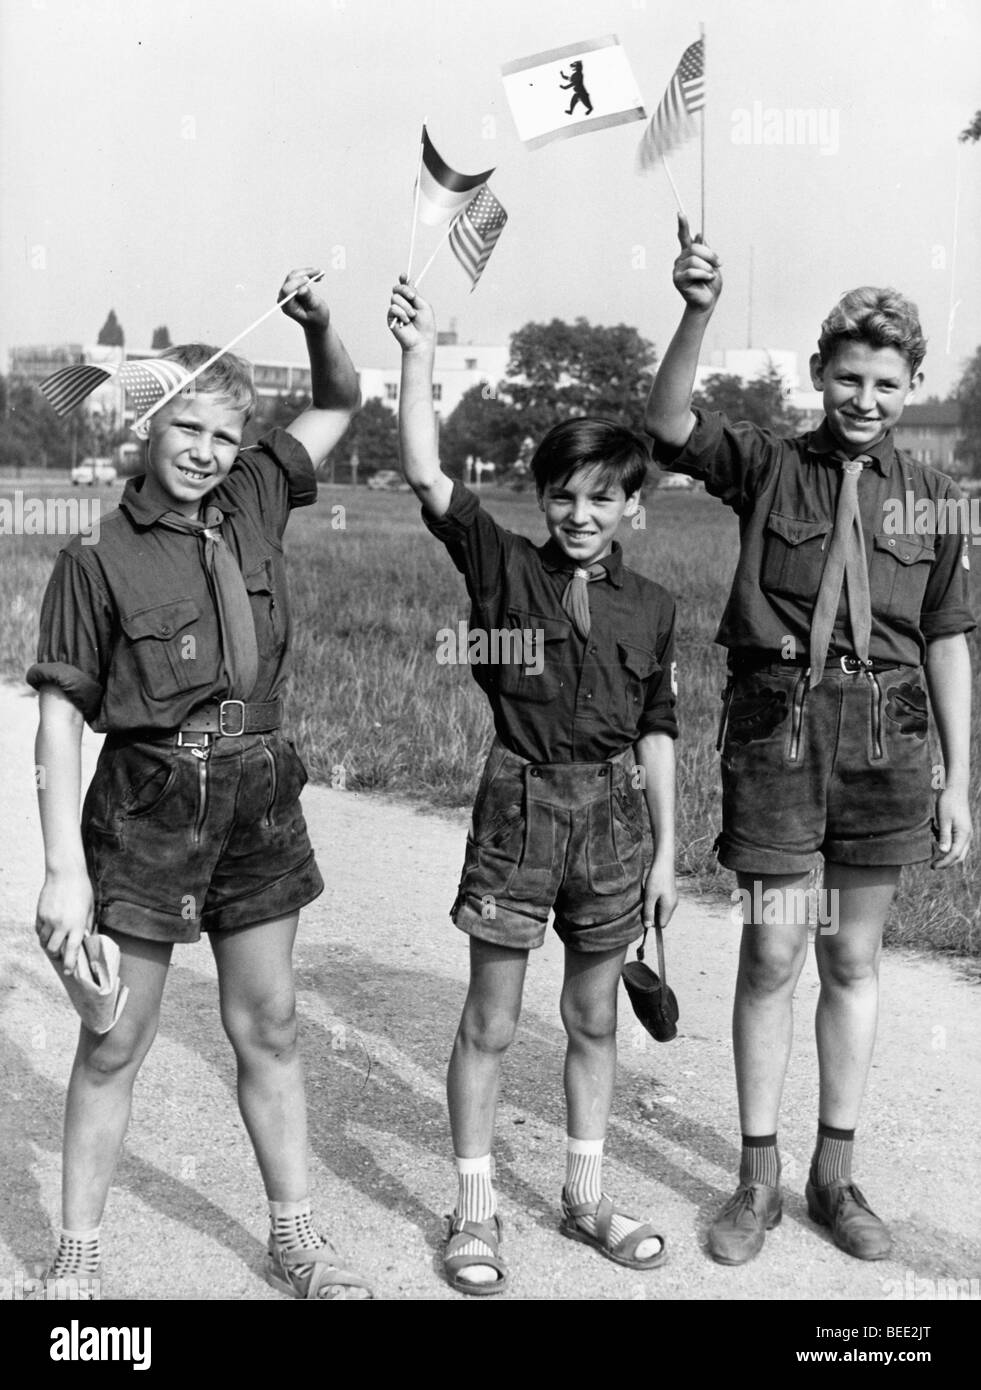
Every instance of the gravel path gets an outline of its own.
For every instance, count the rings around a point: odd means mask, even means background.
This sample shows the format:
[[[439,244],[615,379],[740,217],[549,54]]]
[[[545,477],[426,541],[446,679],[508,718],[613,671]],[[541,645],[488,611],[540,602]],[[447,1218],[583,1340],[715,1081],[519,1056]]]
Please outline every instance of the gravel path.
[[[781,1130],[786,1195],[784,1220],[757,1261],[736,1270],[716,1266],[704,1251],[705,1228],[732,1185],[739,1145],[728,1028],[738,937],[726,905],[685,896],[667,936],[668,966],[682,1011],[679,1039],[660,1046],[640,1030],[623,998],[620,1028],[621,1072],[608,1145],[607,1186],[631,1211],[653,1215],[670,1248],[670,1263],[647,1276],[620,1269],[559,1235],[556,1210],[563,1166],[562,1037],[557,1008],[562,955],[554,934],[531,962],[521,1029],[506,1065],[497,1141],[498,1178],[512,1271],[511,1300],[769,1299],[896,1299],[922,1281],[981,1279],[981,1243],[978,989],[952,963],[893,952],[884,959],[880,1035],[859,1141],[858,1181],[896,1235],[891,1261],[864,1265],[839,1252],[807,1218],[802,1191],[815,1127],[816,1072],[811,1023],[818,985],[811,955],[798,988],[798,1042],[786,1084]],[[443,1090],[444,1072],[466,983],[467,943],[446,918],[462,856],[466,817],[428,815],[389,800],[317,787],[307,789],[303,803],[328,889],[302,916],[296,964],[309,1092],[314,1209],[337,1243],[373,1279],[380,1299],[461,1300],[437,1274],[441,1220],[454,1191]],[[206,944],[177,948],[158,1038],[138,1082],[133,1118],[104,1224],[106,1298],[277,1300],[259,1275],[266,1204],[235,1103],[232,1058],[218,1020],[214,967]],[[75,1038],[74,1015],[35,942],[32,926],[43,861],[33,788],[34,698],[15,686],[0,687],[1,845],[0,1058],[6,1112],[0,1138],[0,1279],[31,1272],[47,1253],[58,1214],[61,1109]],[[99,741],[86,733],[85,759],[90,772]]]

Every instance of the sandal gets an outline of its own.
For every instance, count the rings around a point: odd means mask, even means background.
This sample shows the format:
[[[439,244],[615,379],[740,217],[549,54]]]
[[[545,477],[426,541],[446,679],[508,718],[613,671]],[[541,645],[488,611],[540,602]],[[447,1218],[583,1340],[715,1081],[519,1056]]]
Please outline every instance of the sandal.
[[[650,1270],[664,1263],[668,1256],[664,1238],[648,1223],[643,1223],[613,1246],[610,1245],[610,1232],[614,1216],[621,1216],[628,1220],[637,1220],[626,1213],[617,1211],[611,1199],[604,1193],[598,1205],[584,1204],[570,1205],[563,1189],[562,1198],[563,1219],[560,1226],[561,1233],[572,1239],[590,1245],[605,1257],[616,1263],[635,1270]],[[655,1255],[639,1260],[634,1253],[641,1243],[651,1239],[659,1240],[661,1247]],[[595,1217],[596,1233],[585,1232],[576,1219],[583,1216]]]
[[[367,1290],[367,1300],[373,1298],[372,1286],[361,1276],[337,1264],[338,1254],[328,1240],[321,1236],[324,1243],[316,1249],[305,1248],[285,1250],[270,1238],[262,1274],[267,1283],[280,1292],[297,1299],[318,1300],[322,1290],[353,1288]],[[296,1266],[312,1266],[309,1273],[300,1277],[295,1271]],[[324,1300],[337,1299],[337,1295],[325,1292]]]
[[[468,1295],[481,1297],[501,1294],[507,1289],[510,1278],[509,1270],[499,1254],[503,1233],[503,1223],[496,1213],[487,1221],[472,1221],[449,1215],[445,1218],[448,1224],[443,1261],[446,1280],[454,1290]],[[475,1266],[489,1266],[497,1271],[498,1279],[491,1283],[480,1283],[461,1277],[461,1270]],[[487,1246],[488,1254],[457,1253],[475,1240]]]

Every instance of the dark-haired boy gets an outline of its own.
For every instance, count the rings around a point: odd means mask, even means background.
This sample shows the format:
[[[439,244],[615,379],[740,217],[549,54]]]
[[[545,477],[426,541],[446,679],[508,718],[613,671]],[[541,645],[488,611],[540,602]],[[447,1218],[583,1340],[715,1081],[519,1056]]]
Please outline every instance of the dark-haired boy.
[[[83,936],[94,928],[118,942],[129,1000],[113,1029],[101,1036],[82,1027],[66,1102],[61,1237],[49,1278],[79,1282],[99,1274],[101,1220],[129,1116],[134,1081],[155,1034],[173,945],[208,933],[218,972],[222,1022],[236,1055],[239,1106],[257,1157],[271,1211],[265,1278],[281,1291],[299,1299],[370,1297],[366,1280],[347,1270],[313,1226],[308,1191],[306,1115],[291,960],[300,909],[323,890],[298,799],[307,774],[280,728],[290,626],[282,537],[291,509],[317,500],[316,468],[343,434],[360,400],[356,373],[307,271],[292,271],[281,290],[285,311],[305,332],[311,367],[312,405],[288,426],[240,453],[242,432],[256,401],[250,366],[239,358],[196,344],[167,351],[190,378],[185,390],[156,409],[146,431],[145,474],[129,483],[94,547],[73,542],[60,553],[43,602],[38,657],[27,678],[40,692],[36,761],[47,773],[38,795],[47,867],[36,916],[40,944],[71,973]],[[83,721],[106,735],[79,825],[80,745]]]
[[[496,735],[480,782],[453,921],[470,935],[470,985],[449,1067],[448,1098],[459,1191],[444,1255],[445,1274],[454,1289],[474,1295],[500,1294],[508,1283],[491,1170],[491,1149],[501,1063],[517,1027],[529,950],[542,945],[550,909],[566,953],[561,1012],[568,1039],[565,1069],[568,1141],[561,1231],[620,1264],[643,1271],[664,1262],[664,1242],[651,1227],[619,1212],[602,1192],[600,1163],[615,1079],[617,990],[627,946],[658,918],[665,925],[674,910],[674,603],[662,588],[625,568],[614,534],[623,517],[636,514],[648,453],[641,439],[611,422],[586,418],[559,424],[540,444],[531,465],[550,540],[541,548],[496,524],[472,493],[440,470],[431,401],[435,332],[432,310],[410,285],[394,289],[388,321],[403,351],[400,426],[403,473],[423,504],[423,518],[464,575],[472,604],[471,627],[483,631],[518,628],[544,647],[544,662],[472,667],[493,711]],[[648,873],[639,782],[643,785],[656,849]]]
[[[915,307],[895,291],[864,287],[845,295],[824,323],[810,374],[823,395],[825,418],[816,430],[790,440],[690,408],[701,340],[721,289],[720,258],[681,221],[674,281],[687,306],[653,385],[646,423],[660,464],[703,480],[740,518],[741,553],[717,640],[730,650],[726,735],[722,751],[723,827],[717,844],[721,863],[736,871],[743,901],[754,906],[744,922],[733,1017],[733,1038],[743,1146],[738,1189],[709,1230],[709,1251],[719,1263],[740,1264],[756,1255],[781,1215],[776,1123],[791,1046],[793,992],[806,955],[808,923],[797,910],[811,868],[824,856],[825,928],[814,937],[821,988],[815,1017],[820,1081],[817,1140],[806,1190],[808,1210],[843,1250],[860,1259],[886,1258],[890,1235],[851,1178],[853,1141],[874,1045],[882,929],[904,864],[930,860],[934,805],[928,749],[928,691],[944,757],[946,780],[935,806],[935,869],[963,862],[972,834],[969,809],[970,663],[965,633],[975,625],[968,601],[966,536],[944,525],[913,533],[895,530],[896,505],[911,497],[937,519],[957,514],[958,491],[950,480],[895,448],[891,433],[919,382],[925,346]]]

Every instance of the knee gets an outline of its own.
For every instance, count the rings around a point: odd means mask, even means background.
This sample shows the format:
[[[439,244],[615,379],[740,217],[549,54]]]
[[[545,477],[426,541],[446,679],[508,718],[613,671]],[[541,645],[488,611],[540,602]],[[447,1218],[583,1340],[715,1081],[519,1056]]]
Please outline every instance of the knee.
[[[136,1072],[150,1047],[156,1032],[156,1019],[143,1029],[126,1031],[118,1024],[108,1033],[100,1035],[88,1046],[84,1040],[79,1051],[79,1060],[91,1080],[108,1082],[123,1075],[128,1071]]]
[[[223,1010],[222,1019],[226,1034],[238,1056],[259,1054],[279,1060],[291,1060],[296,1053],[298,1044],[298,1025],[294,998],[292,993],[288,996],[268,998],[250,1007],[240,1005]]]
[[[840,990],[861,989],[877,982],[882,949],[876,948],[872,953],[862,953],[842,947],[820,950],[818,956],[818,969],[822,986]]]
[[[772,994],[794,987],[800,973],[806,953],[806,940],[796,943],[774,937],[765,926],[751,926],[744,929],[740,955],[739,978],[743,987],[756,994]]]
[[[617,1024],[616,994],[612,998],[599,1001],[590,1001],[587,1007],[579,1000],[574,1002],[563,998],[561,1005],[561,1018],[570,1042],[596,1045],[610,1042],[615,1037]]]
[[[458,1031],[458,1042],[465,1048],[482,1053],[500,1055],[507,1051],[513,1041],[517,1025],[517,1018],[508,1010],[496,1009],[482,1006],[465,1008]]]

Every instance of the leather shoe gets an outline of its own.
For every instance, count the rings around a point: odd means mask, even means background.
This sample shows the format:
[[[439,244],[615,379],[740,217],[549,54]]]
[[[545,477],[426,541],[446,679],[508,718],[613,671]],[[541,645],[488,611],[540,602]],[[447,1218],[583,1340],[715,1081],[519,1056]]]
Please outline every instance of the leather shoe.
[[[829,1226],[834,1243],[848,1254],[863,1260],[877,1260],[886,1258],[890,1253],[892,1242],[888,1228],[872,1211],[859,1188],[853,1184],[839,1181],[825,1186],[818,1186],[809,1180],[805,1186],[808,1214],[818,1224]]]
[[[728,1265],[737,1265],[747,1262],[758,1254],[764,1243],[766,1231],[774,1228],[780,1223],[782,1215],[782,1202],[780,1188],[756,1183],[740,1185],[714,1221],[708,1233],[708,1249],[717,1262]]]

